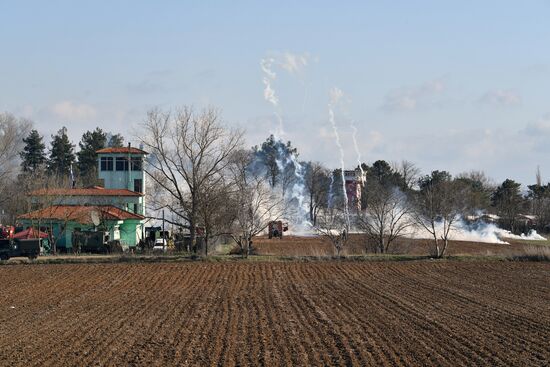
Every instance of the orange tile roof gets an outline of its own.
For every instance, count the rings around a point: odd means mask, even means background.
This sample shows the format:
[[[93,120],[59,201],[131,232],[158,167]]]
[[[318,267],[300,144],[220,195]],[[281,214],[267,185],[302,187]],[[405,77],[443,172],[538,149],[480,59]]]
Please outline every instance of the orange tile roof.
[[[101,154],[117,153],[122,154],[120,153],[131,154],[149,154],[143,150],[133,147],[107,147],[109,148],[104,148],[96,151],[96,153]]]
[[[143,194],[141,193],[125,189],[108,189],[98,186],[87,188],[76,188],[72,189],[68,188],[59,188],[39,189],[31,192],[30,195],[33,196],[131,196],[129,197],[143,196]]]
[[[73,206],[67,205],[56,205],[34,211],[18,216],[18,219],[47,219],[67,221],[75,221],[84,224],[92,224],[92,212],[98,213],[100,219],[105,220],[121,220],[134,219],[141,220],[145,218],[141,215],[129,212],[113,206],[91,206],[77,205]]]

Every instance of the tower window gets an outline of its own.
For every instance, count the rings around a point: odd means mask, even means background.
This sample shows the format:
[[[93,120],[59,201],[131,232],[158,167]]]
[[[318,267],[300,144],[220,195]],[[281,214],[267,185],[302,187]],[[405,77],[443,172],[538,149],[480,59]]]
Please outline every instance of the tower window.
[[[112,171],[113,169],[113,158],[111,157],[101,157],[100,163],[100,167],[101,171]]]
[[[132,157],[131,160],[131,165],[132,163],[131,170],[134,171],[141,171],[142,169],[142,158],[140,157]]]
[[[143,183],[142,179],[134,179],[134,191],[136,192],[143,193]]]
[[[128,171],[128,159],[125,157],[116,157],[116,171]]]

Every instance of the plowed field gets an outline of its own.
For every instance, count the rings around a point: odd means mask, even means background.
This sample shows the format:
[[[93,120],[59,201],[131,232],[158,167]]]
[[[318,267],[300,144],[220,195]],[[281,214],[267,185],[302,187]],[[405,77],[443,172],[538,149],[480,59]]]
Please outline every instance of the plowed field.
[[[413,262],[365,262],[321,261],[317,262],[154,263],[141,264],[17,265],[0,267],[0,364],[4,366],[184,365],[197,366],[275,365],[436,366],[547,366],[550,362],[550,263],[421,261]]]

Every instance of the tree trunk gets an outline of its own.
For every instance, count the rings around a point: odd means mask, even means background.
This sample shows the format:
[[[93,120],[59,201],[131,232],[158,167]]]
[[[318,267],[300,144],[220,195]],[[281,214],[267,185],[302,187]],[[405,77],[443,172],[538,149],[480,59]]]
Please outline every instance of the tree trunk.
[[[445,253],[448,246],[448,240],[447,236],[444,240],[444,244],[442,249],[441,252],[440,257],[443,257]]]
[[[191,211],[189,216],[190,232],[190,244],[192,252],[195,254],[197,253],[196,240],[196,236],[197,210],[198,206],[197,197],[195,193],[193,192],[191,196]]]
[[[435,254],[436,258],[439,258],[440,256],[440,252],[439,243],[437,237],[434,238],[434,243],[436,252]]]

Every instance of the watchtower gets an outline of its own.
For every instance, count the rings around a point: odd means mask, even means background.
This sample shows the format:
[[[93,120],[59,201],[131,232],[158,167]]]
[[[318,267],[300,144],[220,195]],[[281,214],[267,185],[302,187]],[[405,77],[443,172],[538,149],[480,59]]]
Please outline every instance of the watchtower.
[[[98,172],[99,178],[103,183],[104,189],[125,189],[144,194],[145,192],[145,173],[143,169],[144,161],[145,157],[148,153],[140,149],[132,147],[130,142],[127,147],[112,147],[101,149],[97,151],[98,157]],[[140,212],[144,214],[145,204],[143,199],[142,207]]]

